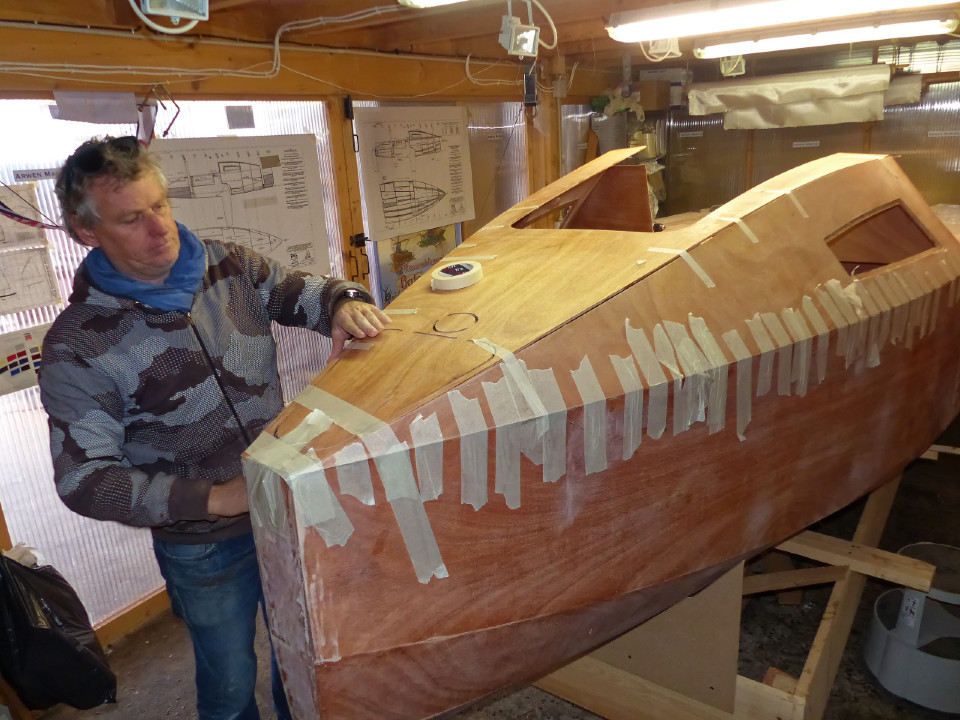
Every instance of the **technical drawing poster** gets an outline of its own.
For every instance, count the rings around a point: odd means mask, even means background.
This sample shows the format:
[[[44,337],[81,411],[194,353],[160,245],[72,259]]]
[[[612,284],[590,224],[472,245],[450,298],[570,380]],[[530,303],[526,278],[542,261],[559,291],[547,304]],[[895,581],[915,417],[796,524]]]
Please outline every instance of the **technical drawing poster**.
[[[329,249],[325,224],[317,145],[315,135],[275,136],[154,140],[150,147],[159,157],[168,179],[170,199],[175,219],[203,239],[239,243],[273,259],[286,267],[316,274],[330,273]]]
[[[60,293],[47,247],[3,251],[0,247],[0,315],[12,313],[61,302]]]
[[[0,335],[0,395],[11,393],[37,384],[37,371],[41,364],[41,351],[43,339],[52,324],[48,324],[23,330]]]
[[[451,106],[431,108],[356,108],[355,120],[360,150],[360,167],[368,237],[377,241],[469,220],[474,218],[473,192],[465,109]]]
[[[45,232],[42,228],[30,226],[0,215],[0,250],[16,248],[46,246],[48,243]],[[30,183],[7,186],[0,185],[0,201],[14,212],[24,217],[40,222],[47,222],[40,215],[37,209],[38,203],[35,185]]]

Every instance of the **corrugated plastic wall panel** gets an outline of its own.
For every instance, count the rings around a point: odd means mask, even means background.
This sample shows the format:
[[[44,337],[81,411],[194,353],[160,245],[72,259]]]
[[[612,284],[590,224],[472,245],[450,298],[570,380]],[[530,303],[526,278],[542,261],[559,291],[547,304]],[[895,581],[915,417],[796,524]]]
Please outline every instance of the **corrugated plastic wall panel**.
[[[722,116],[713,115],[693,117],[682,111],[670,111],[667,123],[666,199],[661,205],[660,216],[708,208],[725,202],[746,190],[745,168],[748,131],[724,131]]]
[[[753,172],[747,186],[751,187],[798,165],[839,152],[850,152],[857,153],[866,151],[864,126],[855,122],[834,125],[756,130],[754,134]]]
[[[947,203],[960,205],[960,82],[930,84],[920,103],[885,108],[883,121],[874,127],[872,137],[872,151],[896,156],[900,165],[929,204]]]

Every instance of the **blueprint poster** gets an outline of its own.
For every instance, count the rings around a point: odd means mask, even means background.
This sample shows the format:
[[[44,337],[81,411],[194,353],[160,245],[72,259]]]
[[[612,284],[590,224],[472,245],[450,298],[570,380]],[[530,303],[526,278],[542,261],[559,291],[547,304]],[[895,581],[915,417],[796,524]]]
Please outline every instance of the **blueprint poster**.
[[[61,302],[60,292],[52,265],[46,235],[43,229],[24,224],[0,215],[0,315],[18,312]],[[34,220],[43,221],[36,209],[38,205],[35,186],[31,183],[0,187],[0,200],[15,213]]]
[[[465,109],[456,107],[412,108],[356,108],[355,122],[360,151],[360,169],[368,237],[376,241],[474,219],[473,192]]]
[[[46,246],[48,243],[44,229],[21,223],[0,215],[0,251],[18,247],[33,247]],[[30,183],[7,186],[0,185],[0,201],[15,213],[39,222],[48,222],[40,214],[37,209],[38,203],[35,185]]]
[[[150,147],[159,157],[168,179],[169,195],[175,218],[203,239],[232,242],[246,246],[277,261],[286,267],[316,274],[330,273],[329,249],[325,223],[317,145],[315,135],[288,135],[282,136],[179,139],[155,139]]]
[[[47,324],[27,329],[0,335],[0,396],[37,385],[37,371],[41,364],[41,351],[43,339],[51,325]]]

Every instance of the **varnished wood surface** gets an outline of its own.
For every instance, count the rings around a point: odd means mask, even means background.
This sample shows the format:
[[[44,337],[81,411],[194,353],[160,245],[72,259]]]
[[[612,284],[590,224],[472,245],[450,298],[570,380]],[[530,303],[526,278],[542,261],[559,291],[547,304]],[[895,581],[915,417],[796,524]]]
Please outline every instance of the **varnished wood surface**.
[[[416,315],[396,315],[394,325],[366,351],[350,351],[318,376],[313,384],[390,425],[398,440],[412,445],[410,421],[435,414],[443,431],[443,494],[422,504],[449,576],[419,583],[395,515],[371,460],[375,504],[368,506],[338,491],[332,455],[357,439],[335,425],[308,442],[355,530],[343,546],[328,547],[313,527],[303,527],[289,511],[285,527],[257,531],[278,654],[304,718],[319,707],[325,718],[429,717],[504,685],[542,674],[668,606],[739,559],[784,540],[894,476],[929,445],[957,412],[958,366],[955,339],[960,331],[960,308],[953,291],[959,269],[957,240],[935,218],[889,157],[836,155],[775,178],[698,220],[685,219],[661,234],[575,229],[556,231],[513,227],[551,198],[590,178],[620,156],[603,158],[506,212],[450,254],[449,259],[483,256],[484,278],[477,286],[449,293],[432,292],[425,276],[390,306],[417,310]],[[909,305],[838,333],[828,317],[830,351],[822,383],[812,351],[805,395],[796,381],[796,366],[787,366],[788,394],[778,393],[778,372],[787,355],[776,352],[770,392],[752,399],[752,420],[739,440],[737,430],[737,365],[719,337],[734,328],[755,357],[761,351],[744,323],[755,314],[797,309],[829,281],[852,281],[826,242],[844,227],[900,202],[928,236],[932,249],[857,278],[879,297],[881,276],[902,275],[920,292]],[[660,322],[688,323],[690,316],[702,318],[726,354],[725,428],[711,434],[703,421],[675,434],[672,421],[677,386],[671,383],[667,431],[658,440],[646,435],[631,460],[621,460],[624,396],[609,356],[630,357],[624,323],[651,333]],[[541,482],[542,468],[521,458],[521,504],[510,510],[497,490],[498,435],[482,384],[502,379],[501,361],[472,341],[484,338],[515,354],[530,369],[552,369],[566,403],[566,474],[554,484]],[[477,510],[461,502],[461,441],[446,392],[452,389],[480,401],[487,427],[488,503]],[[606,471],[586,472],[585,411],[571,374],[588,357],[606,398]],[[879,363],[867,362],[871,339],[897,317],[908,322],[909,333],[879,350]],[[269,429],[281,438],[298,426],[311,408],[294,402]],[[454,313],[472,313],[477,321],[447,333],[433,329]],[[750,388],[757,393],[761,363],[754,358]],[[848,336],[861,350],[851,355],[839,341]]]

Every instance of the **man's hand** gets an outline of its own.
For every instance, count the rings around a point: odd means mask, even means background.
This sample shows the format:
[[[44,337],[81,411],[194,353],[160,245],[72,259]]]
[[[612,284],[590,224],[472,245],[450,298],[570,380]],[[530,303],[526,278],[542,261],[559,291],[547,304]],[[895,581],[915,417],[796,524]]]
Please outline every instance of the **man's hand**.
[[[333,345],[330,360],[336,358],[342,351],[347,340],[354,338],[373,337],[379,334],[391,321],[387,315],[374,305],[366,302],[351,300],[338,302],[335,310],[332,325],[332,335]]]
[[[246,487],[246,481],[243,475],[238,475],[225,482],[212,487],[208,500],[208,515],[230,517],[240,515],[248,512],[249,508]]]

